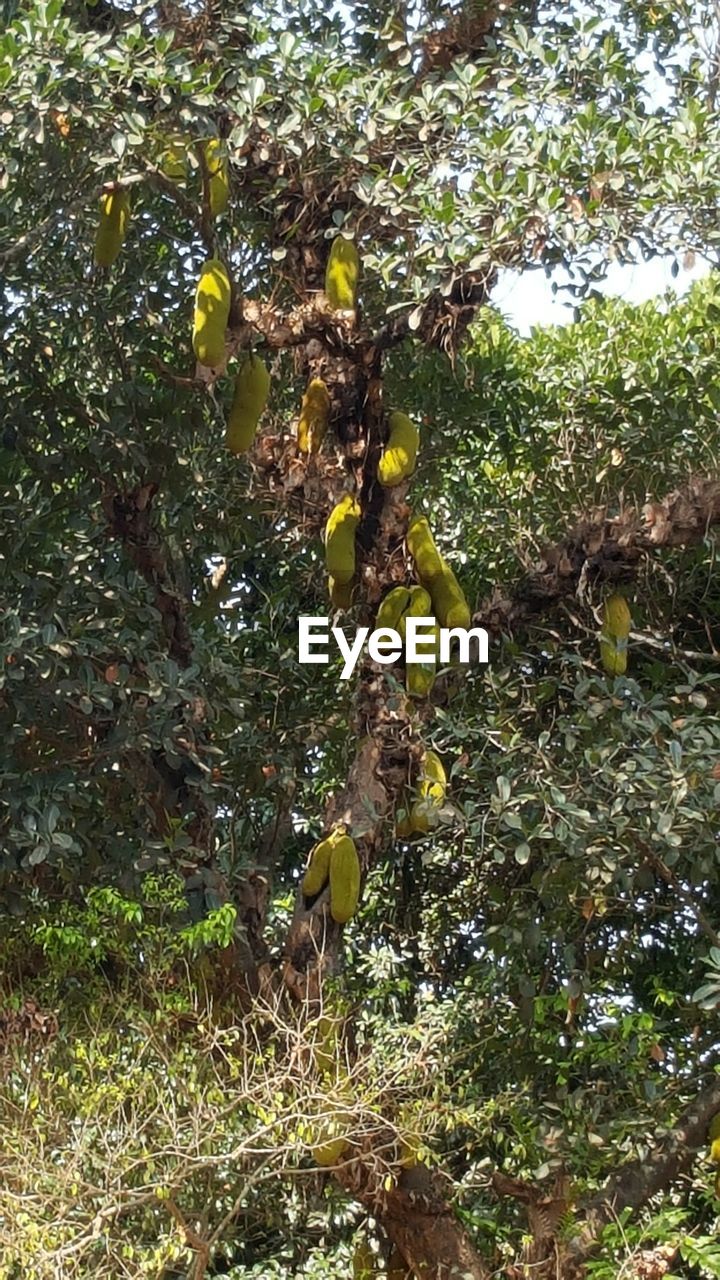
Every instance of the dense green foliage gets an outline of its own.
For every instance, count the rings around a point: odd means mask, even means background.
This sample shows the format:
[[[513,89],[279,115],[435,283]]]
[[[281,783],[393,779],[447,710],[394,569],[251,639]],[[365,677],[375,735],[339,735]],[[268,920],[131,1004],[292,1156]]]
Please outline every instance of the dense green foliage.
[[[705,6],[643,2],[517,5],[488,46],[422,73],[421,38],[446,22],[448,6],[413,7],[407,46],[384,4],[272,6],[202,12],[30,0],[9,6],[0,45],[0,736],[0,1060],[0,1278],[345,1276],[364,1213],[312,1164],[315,1120],[334,1091],[357,1143],[378,1144],[392,1178],[401,1136],[416,1132],[424,1160],[440,1169],[480,1252],[501,1271],[528,1230],[521,1206],[494,1194],[492,1169],[538,1182],[565,1168],[580,1201],[630,1157],[644,1157],[710,1073],[717,1040],[720,756],[717,578],[713,537],[645,559],[626,587],[634,618],[628,679],[608,680],[598,661],[599,588],[492,642],[490,667],[451,676],[423,738],[443,756],[451,785],[439,830],[408,845],[388,837],[345,938],[345,966],[335,994],[353,1014],[352,1104],[343,1083],[344,1048],[323,1081],[308,1065],[317,1031],[266,992],[250,1007],[224,984],[223,955],[242,936],[234,909],[251,874],[272,876],[266,926],[270,964],[277,969],[308,847],[322,830],[325,798],[343,784],[353,752],[353,682],[297,660],[297,616],[326,611],[326,579],[317,513],[304,512],[261,453],[237,460],[222,445],[232,377],[208,392],[191,377],[192,293],[211,235],[248,295],[287,309],[297,304],[298,245],[307,249],[320,289],[327,233],[344,224],[359,240],[363,323],[370,332],[448,283],[450,271],[572,262],[581,295],[612,258],[656,249],[717,251],[718,123],[694,42]],[[587,510],[659,499],[696,473],[717,473],[720,299],[712,282],[640,308],[590,298],[574,325],[520,339],[485,305],[455,362],[409,339],[386,354],[384,396],[422,426],[412,503],[425,511],[473,606],[516,579]],[[612,1230],[594,1274],[613,1280],[644,1244],[678,1242],[675,1275],[720,1276],[710,1165],[701,1161],[641,1214]],[[110,525],[108,499],[157,484],[150,551],[161,545],[166,579],[190,605],[191,658],[173,658],[152,587]],[[208,234],[196,155],[182,184],[165,179],[155,166],[175,129],[197,140],[226,133],[233,195],[229,212]],[[131,188],[133,211],[126,244],[109,274],[90,269],[101,187],[119,175]],[[273,350],[264,438],[290,437],[304,387],[292,350]],[[189,817],[200,809],[213,817],[212,867]],[[662,105],[649,100],[641,53],[662,68]],[[268,867],[266,837],[287,810],[291,829]],[[224,586],[214,590],[209,575],[225,561]]]

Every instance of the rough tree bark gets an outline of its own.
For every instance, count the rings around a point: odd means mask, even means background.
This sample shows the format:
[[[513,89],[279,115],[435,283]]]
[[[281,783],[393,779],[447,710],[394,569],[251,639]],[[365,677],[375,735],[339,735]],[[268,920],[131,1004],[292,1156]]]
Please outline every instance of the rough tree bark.
[[[497,632],[525,624],[571,596],[580,595],[593,584],[621,584],[634,578],[643,559],[661,549],[697,545],[720,523],[720,481],[716,477],[696,476],[685,486],[661,499],[648,502],[640,513],[632,506],[611,518],[602,510],[580,521],[568,537],[546,550],[537,566],[520,580],[511,590],[498,586],[489,599],[481,605],[473,620],[473,624]]]

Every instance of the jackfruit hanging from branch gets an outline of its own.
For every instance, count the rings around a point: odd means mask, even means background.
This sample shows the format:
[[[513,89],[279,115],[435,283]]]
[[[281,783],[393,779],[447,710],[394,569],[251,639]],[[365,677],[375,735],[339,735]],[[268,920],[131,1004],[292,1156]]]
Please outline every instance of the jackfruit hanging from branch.
[[[255,354],[247,354],[243,360],[235,381],[233,400],[226,428],[226,446],[235,456],[246,452],[253,444],[260,419],[267,403],[270,384],[270,375],[262,359]]]
[[[332,310],[353,311],[356,305],[356,296],[359,273],[359,258],[354,242],[347,239],[342,235],[338,235],[333,241],[326,268],[325,283],[325,293]]]
[[[431,693],[435,678],[437,664],[439,657],[440,633],[439,628],[436,623],[431,634],[417,638],[418,651],[424,655],[423,662],[406,662],[406,690],[411,697],[418,699],[427,699]]]
[[[445,802],[447,787],[447,780],[444,768],[439,756],[433,750],[427,750],[423,758],[418,785],[418,798],[412,807],[410,817],[415,832],[424,833],[438,825],[439,813]]]
[[[427,518],[415,515],[410,522],[407,535],[408,548],[413,559],[418,577],[431,596],[434,614],[440,626],[447,628],[470,628],[471,613],[462,589],[452,569],[437,550]]]
[[[336,505],[328,518],[325,535],[326,565],[328,575],[340,586],[350,583],[355,573],[356,562],[355,549],[355,536],[361,513],[360,505],[353,495],[347,493]]]
[[[298,451],[308,454],[317,454],[326,434],[331,403],[327,387],[321,378],[312,378],[303,397],[297,431]]]
[[[225,353],[225,332],[228,324],[231,300],[231,288],[228,273],[222,261],[216,258],[206,260],[202,269],[196,291],[193,334],[193,350],[200,364],[213,369],[222,363]]]
[[[385,487],[395,487],[411,476],[415,469],[419,437],[418,429],[406,414],[396,411],[390,415],[388,440],[384,448],[378,467],[378,481]]]
[[[627,669],[628,651],[628,639],[632,626],[632,617],[625,597],[619,593],[614,593],[605,602],[603,609],[603,627],[599,638],[601,661],[607,674],[614,677],[624,675]]]
[[[333,919],[338,923],[343,924],[348,922],[356,911],[359,898],[361,872],[359,859],[354,842],[349,835],[345,835],[335,843],[331,849],[329,869],[330,899],[330,909]]]
[[[322,891],[329,878],[330,858],[332,850],[339,841],[345,837],[345,828],[341,825],[313,847],[301,886],[303,894],[307,897],[313,897]]]
[[[125,238],[130,217],[130,193],[124,189],[116,189],[102,194],[100,202],[100,214],[94,249],[94,261],[96,266],[107,269],[116,261]]]

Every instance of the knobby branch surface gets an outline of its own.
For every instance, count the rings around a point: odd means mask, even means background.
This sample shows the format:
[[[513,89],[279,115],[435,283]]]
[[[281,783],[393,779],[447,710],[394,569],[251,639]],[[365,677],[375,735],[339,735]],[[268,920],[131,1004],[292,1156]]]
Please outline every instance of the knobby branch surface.
[[[702,542],[711,530],[720,525],[720,480],[715,477],[695,476],[684,486],[662,499],[647,503],[641,513],[631,507],[611,518],[602,510],[580,521],[572,533],[563,541],[548,548],[537,566],[509,590],[498,586],[474,616],[473,623],[493,633],[508,631],[531,621],[570,596],[581,595],[588,586],[597,583],[616,585],[633,580],[643,559],[661,549],[692,546]]]

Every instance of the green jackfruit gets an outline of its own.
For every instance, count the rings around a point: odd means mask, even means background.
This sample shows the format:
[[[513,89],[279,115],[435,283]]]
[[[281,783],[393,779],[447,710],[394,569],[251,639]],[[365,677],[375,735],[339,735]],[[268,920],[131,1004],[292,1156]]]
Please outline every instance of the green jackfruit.
[[[356,303],[356,293],[359,271],[359,260],[357,250],[354,243],[339,234],[333,241],[326,268],[325,293],[331,307],[335,310],[354,310]]]
[[[600,635],[600,652],[602,664],[607,674],[614,677],[626,674],[628,657],[626,640],[612,640]]]
[[[346,835],[334,843],[330,856],[329,874],[330,888],[330,909],[332,917],[337,923],[344,924],[353,916],[358,904],[361,873],[359,860],[354,842],[350,836]]]
[[[407,588],[400,586],[393,589],[383,597],[378,609],[375,622],[376,629],[386,628],[399,631],[402,617],[410,601],[410,592]]]
[[[439,655],[439,629],[436,623],[434,630],[434,646],[431,650],[430,641],[431,637],[423,638],[423,643],[418,637],[418,645],[421,652],[428,653],[428,660],[421,662],[406,662],[406,689],[409,695],[417,699],[426,699],[430,694],[434,683],[437,663]]]
[[[419,437],[417,428],[406,414],[396,411],[389,416],[389,436],[378,467],[378,481],[385,487],[394,487],[411,476],[415,469]]]
[[[435,615],[441,627],[466,629],[470,627],[471,613],[463,592],[450,566],[442,559],[442,571],[428,583]]]
[[[311,852],[307,868],[302,883],[302,892],[307,897],[312,897],[321,892],[329,877],[330,858],[333,847],[345,836],[344,828],[340,827],[315,845]]]
[[[235,380],[234,395],[226,429],[226,446],[233,454],[238,455],[247,451],[253,444],[259,421],[267,403],[270,384],[270,376],[264,363],[259,356],[250,354],[244,358]]]
[[[327,387],[321,378],[313,378],[309,383],[302,401],[297,431],[297,441],[300,452],[316,454],[319,450],[326,434],[331,403]]]
[[[418,784],[418,798],[412,807],[410,816],[414,832],[424,833],[437,825],[439,812],[445,801],[447,786],[446,774],[441,760],[435,752],[427,750],[423,758]]]
[[[207,171],[208,193],[211,215],[215,218],[226,211],[229,200],[229,179],[227,159],[223,153],[223,145],[219,139],[212,139],[204,146],[204,154],[205,166]]]
[[[406,667],[406,691],[413,699],[424,700],[430,696],[435,680],[435,665],[422,665],[409,662]]]
[[[98,267],[109,268],[117,258],[125,238],[130,215],[130,199],[128,190],[122,189],[103,193],[100,202],[100,216],[96,236],[94,251],[94,261]]]
[[[328,587],[330,599],[334,608],[343,611],[348,611],[352,607],[353,589],[353,582],[339,583],[331,576],[328,580]]]
[[[421,618],[430,616],[432,612],[432,601],[428,592],[422,587],[414,584],[409,591],[409,600],[401,618],[399,630],[404,642],[406,635],[406,620],[410,617]]]
[[[603,632],[608,638],[616,640],[621,639],[627,640],[632,627],[632,617],[625,597],[619,593],[615,593],[606,600],[604,605]]]
[[[225,354],[225,332],[228,323],[231,299],[230,281],[224,264],[216,257],[206,261],[202,269],[196,292],[193,337],[193,349],[199,363],[213,369],[222,362]]]
[[[182,181],[187,177],[188,165],[188,145],[184,135],[178,132],[170,135],[167,139],[165,147],[160,156],[159,167],[162,173],[171,180]]]
[[[427,519],[420,516],[414,516],[409,523],[407,538],[407,543],[414,562],[419,580],[425,585],[431,582],[433,578],[442,573],[443,561],[435,545]]]
[[[447,786],[446,774],[440,757],[433,750],[427,750],[423,758],[421,769],[419,787],[421,797],[432,799],[440,804],[444,802]]]
[[[603,627],[600,637],[600,653],[602,664],[607,674],[614,677],[623,675],[627,672],[628,652],[628,638],[632,625],[632,618],[627,602],[622,594],[615,593],[605,600],[603,611]]]
[[[334,508],[327,521],[325,539],[327,572],[340,586],[350,583],[355,573],[355,536],[361,513],[360,505],[353,495],[347,493]]]
[[[308,1029],[312,1036],[312,1051],[316,1069],[324,1077],[334,1077],[337,1090],[343,1097],[351,1098],[352,1090],[343,1048],[344,1040],[344,1029],[351,1006],[349,1001],[339,996],[336,991],[324,990],[323,1011]]]
[[[407,537],[408,547],[413,558],[418,576],[431,595],[434,613],[441,627],[469,628],[471,620],[471,614],[462,590],[453,571],[437,550],[427,520],[423,517],[414,516],[410,522]]]
[[[339,1020],[323,1014],[318,1020],[313,1049],[313,1055],[316,1068],[321,1075],[333,1075],[338,1064],[338,1041],[340,1025]]]
[[[346,1137],[342,1136],[347,1132],[351,1119],[347,1112],[339,1111],[325,1116],[317,1123],[312,1148],[312,1155],[316,1162],[323,1167],[329,1167],[337,1165],[348,1148],[349,1144]]]

